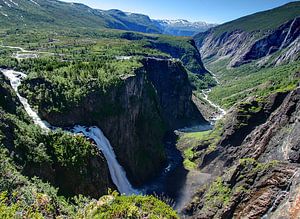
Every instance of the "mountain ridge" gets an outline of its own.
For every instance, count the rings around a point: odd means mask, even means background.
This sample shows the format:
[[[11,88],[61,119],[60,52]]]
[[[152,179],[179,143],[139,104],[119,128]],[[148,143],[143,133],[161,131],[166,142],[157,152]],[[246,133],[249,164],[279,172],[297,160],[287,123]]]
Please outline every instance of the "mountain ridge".
[[[195,28],[196,23],[190,22],[178,27],[163,25],[158,21],[152,19],[148,16],[143,14],[125,12],[115,9],[108,10],[94,9],[82,3],[70,3],[57,0],[27,0],[23,1],[19,0],[0,0],[0,17],[2,25],[5,29],[9,24],[18,27],[41,25],[58,26],[79,27],[102,28],[108,28],[156,34],[166,34],[183,36],[190,36],[198,32],[203,31],[208,29],[209,25],[199,26],[200,22]]]
[[[262,58],[266,58],[257,65],[264,65],[270,60],[274,59],[275,60],[273,64],[277,65],[284,62],[297,59],[297,55],[299,52],[299,34],[300,30],[299,26],[300,16],[300,2],[296,1],[270,10],[249,15],[226,23],[213,28],[203,33],[197,34],[194,38],[199,49],[204,59],[216,60],[225,58],[229,58],[231,60],[227,67],[237,67],[254,60],[258,61]],[[275,53],[277,52],[281,53],[279,55]],[[273,21],[275,16],[277,18]]]

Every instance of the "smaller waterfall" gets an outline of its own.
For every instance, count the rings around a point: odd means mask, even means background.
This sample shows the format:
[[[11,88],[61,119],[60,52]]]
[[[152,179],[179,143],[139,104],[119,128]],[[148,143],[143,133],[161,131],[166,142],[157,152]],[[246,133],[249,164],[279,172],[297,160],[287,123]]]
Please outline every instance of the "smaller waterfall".
[[[35,124],[41,127],[43,130],[47,131],[51,130],[49,128],[49,124],[46,122],[41,120],[37,113],[31,108],[29,104],[27,99],[21,96],[18,91],[18,88],[21,84],[21,80],[27,77],[27,75],[23,73],[14,71],[15,70],[0,69],[0,70],[10,81],[10,83],[12,87],[20,101],[23,105],[27,113],[32,119],[34,123]]]
[[[128,195],[140,193],[136,189],[135,191],[126,176],[126,173],[122,167],[117,161],[116,156],[112,147],[110,144],[109,140],[105,137],[103,133],[99,128],[95,126],[87,128],[82,126],[77,125],[73,129],[73,133],[83,133],[87,137],[93,139],[96,143],[99,150],[101,150],[107,162],[113,183],[117,186],[119,193]],[[27,99],[21,96],[18,91],[18,88],[21,84],[22,79],[26,78],[26,74],[12,70],[4,69],[0,69],[0,70],[10,81],[12,87],[20,101],[23,105],[27,113],[32,119],[35,124],[40,127],[45,131],[49,131],[56,128],[51,126],[50,124],[45,121],[41,120],[37,113],[33,110],[29,104]]]
[[[202,91],[203,96],[204,98],[213,108],[217,109],[220,113],[218,115],[211,119],[212,123],[214,123],[222,118],[223,118],[226,113],[227,112],[223,109],[218,105],[217,105],[210,100],[209,101],[208,95],[211,91],[211,89],[206,90]]]
[[[283,42],[282,43],[279,49],[281,50],[282,49],[286,46],[286,42],[291,33],[291,31],[293,27],[295,22],[296,22],[297,18],[295,18],[292,22],[286,35]]]
[[[102,151],[105,158],[106,158],[112,179],[114,183],[117,187],[120,193],[128,195],[135,194],[139,193],[137,192],[139,191],[134,190],[127,178],[124,170],[117,160],[113,149],[108,140],[104,135],[102,131],[97,127],[96,126],[85,128],[87,127],[80,126],[78,125],[73,128],[73,132],[76,133],[83,133],[85,136],[90,138],[94,140],[97,145],[98,149]]]
[[[291,186],[295,177],[297,178],[299,177],[298,172],[299,174],[300,169],[297,169],[294,173],[290,178],[288,181],[288,184],[285,190],[281,191],[277,196],[272,205],[269,209],[266,214],[261,217],[263,219],[268,219],[270,215],[279,205],[282,200],[287,198],[289,201],[290,197],[290,192]]]

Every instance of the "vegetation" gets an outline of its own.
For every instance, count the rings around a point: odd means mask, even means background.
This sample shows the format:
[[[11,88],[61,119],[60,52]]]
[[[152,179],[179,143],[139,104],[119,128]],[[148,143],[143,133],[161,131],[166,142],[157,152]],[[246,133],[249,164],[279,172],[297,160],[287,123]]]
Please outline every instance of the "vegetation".
[[[244,158],[239,160],[239,163],[243,168],[251,166],[251,168],[249,168],[252,174],[256,174],[261,173],[268,170],[273,167],[277,165],[280,162],[276,160],[272,160],[270,161],[265,163],[261,163],[252,158]],[[241,180],[244,176],[242,173],[240,176],[240,178]]]
[[[97,203],[96,201],[92,202],[84,208],[84,210],[79,213],[79,218],[105,218],[109,219],[118,218],[151,218],[155,219],[166,218],[174,219],[179,218],[174,210],[163,202],[158,200],[152,196],[140,196],[136,195],[130,196],[120,196],[114,193],[108,196],[103,196]]]
[[[48,184],[43,182],[37,178],[33,178],[30,180],[19,173],[11,160],[8,156],[7,150],[1,146],[0,151],[0,157],[1,161],[0,166],[0,213],[0,218],[36,218],[55,217],[80,218],[93,218],[97,217],[104,218],[160,218],[179,218],[173,209],[163,202],[151,196],[120,196],[113,192],[114,196],[103,196],[97,201],[81,196],[77,196],[68,200],[61,196],[57,196],[57,190]]]
[[[30,73],[28,79],[24,82],[24,86],[21,88],[21,92],[37,106],[45,108],[49,111],[65,111],[75,106],[83,100],[87,95],[97,91],[102,91],[102,94],[112,87],[119,86],[122,82],[122,78],[128,77],[130,75],[134,74],[134,70],[142,66],[135,60],[126,60],[122,61],[102,59],[103,58],[95,58],[89,61],[65,62],[61,62],[55,59],[40,59],[21,62],[17,67],[25,70],[28,66]]]
[[[184,159],[183,163],[186,169],[193,169],[197,167],[199,162],[199,157],[200,159],[203,155],[208,154],[214,151],[216,151],[215,150],[223,132],[223,121],[218,121],[213,130],[203,131],[199,132],[185,133],[180,136],[177,142],[177,148],[183,152]],[[198,147],[203,149],[199,150],[198,151]]]
[[[59,1],[47,0],[42,1],[36,0],[35,3],[31,1],[25,1],[15,0],[16,4],[11,3],[10,5],[6,4],[2,4],[1,10],[3,14],[1,18],[1,27],[6,28],[10,25],[15,28],[30,27],[28,28],[37,27],[46,27],[51,28],[58,27],[81,28],[86,27],[98,29],[101,28],[113,28],[127,30],[138,31],[152,33],[159,33],[160,31],[147,16],[135,14],[128,15],[123,12],[116,10],[105,11],[89,8],[88,6],[81,4],[73,4]]]
[[[290,20],[299,16],[300,4],[299,2],[292,2],[277,8],[266,11],[260,12],[247,16],[238,19],[218,26],[213,29],[214,37],[219,37],[226,32],[229,33],[235,30],[240,30],[248,32],[256,32],[257,35],[260,35],[267,31],[273,30],[277,28],[284,23]],[[204,35],[200,33],[197,37],[200,38]],[[277,19],[272,19],[275,18]]]
[[[22,107],[18,108],[18,102],[11,88],[4,81],[1,75],[1,84],[0,89],[4,95],[5,101],[1,101],[0,110],[0,210],[0,218],[46,218],[50,217],[87,218],[95,217],[114,218],[118,215],[126,218],[130,217],[135,218],[178,218],[176,212],[166,204],[151,196],[135,196],[129,197],[114,195],[113,201],[100,206],[98,204],[105,200],[105,196],[96,201],[82,195],[65,197],[60,195],[67,193],[61,188],[55,189],[42,174],[42,180],[36,177],[44,171],[48,174],[47,164],[53,165],[54,168],[58,167],[60,169],[65,168],[69,171],[75,171],[81,174],[82,178],[86,178],[86,169],[91,169],[87,165],[89,160],[92,160],[99,152],[87,139],[80,135],[74,136],[62,131],[45,133],[37,127],[31,124],[30,119],[24,116],[24,111]],[[36,166],[40,170],[32,175]],[[92,206],[94,211],[90,211]]]
[[[205,202],[207,206],[217,206],[221,204],[222,205],[227,205],[230,200],[231,195],[231,191],[232,191],[230,187],[224,183],[221,177],[218,177],[211,185],[207,191],[204,197],[205,198]]]
[[[260,98],[263,98],[273,93],[290,91],[297,87],[300,79],[297,74],[300,70],[300,62],[296,61],[292,63],[274,67],[268,66],[260,68],[255,67],[253,63],[247,64],[237,68],[229,69],[225,68],[227,61],[224,60],[213,64],[208,64],[209,68],[218,75],[222,86],[218,86],[212,89],[212,91],[209,95],[209,98],[223,107],[227,109],[239,101],[250,96],[256,96]]]

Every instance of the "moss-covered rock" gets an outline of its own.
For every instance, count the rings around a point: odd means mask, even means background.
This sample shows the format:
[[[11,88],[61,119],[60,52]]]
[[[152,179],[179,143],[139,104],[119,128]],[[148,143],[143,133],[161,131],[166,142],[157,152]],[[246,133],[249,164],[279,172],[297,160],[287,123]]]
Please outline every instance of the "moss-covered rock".
[[[179,218],[176,212],[172,208],[162,201],[159,200],[152,196],[141,196],[137,195],[131,196],[122,196],[110,195],[108,196],[104,196],[97,201],[94,201],[88,204],[83,210],[79,212],[77,216],[79,219],[90,218],[105,218],[109,219],[118,218],[133,218],[137,219],[148,218],[153,218],[161,219],[159,218],[170,219],[177,219]]]

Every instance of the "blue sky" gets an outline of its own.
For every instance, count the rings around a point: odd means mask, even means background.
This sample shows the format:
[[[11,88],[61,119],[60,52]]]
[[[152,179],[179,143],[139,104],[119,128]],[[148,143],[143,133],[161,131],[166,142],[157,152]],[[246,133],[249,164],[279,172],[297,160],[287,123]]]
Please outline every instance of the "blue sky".
[[[192,21],[204,21],[214,23],[221,23],[235,19],[252,13],[269,9],[279,6],[292,1],[288,0],[63,0],[70,2],[80,2],[88,5],[94,8],[103,9],[118,9],[129,12],[134,12],[146,14],[155,19],[186,19]]]

